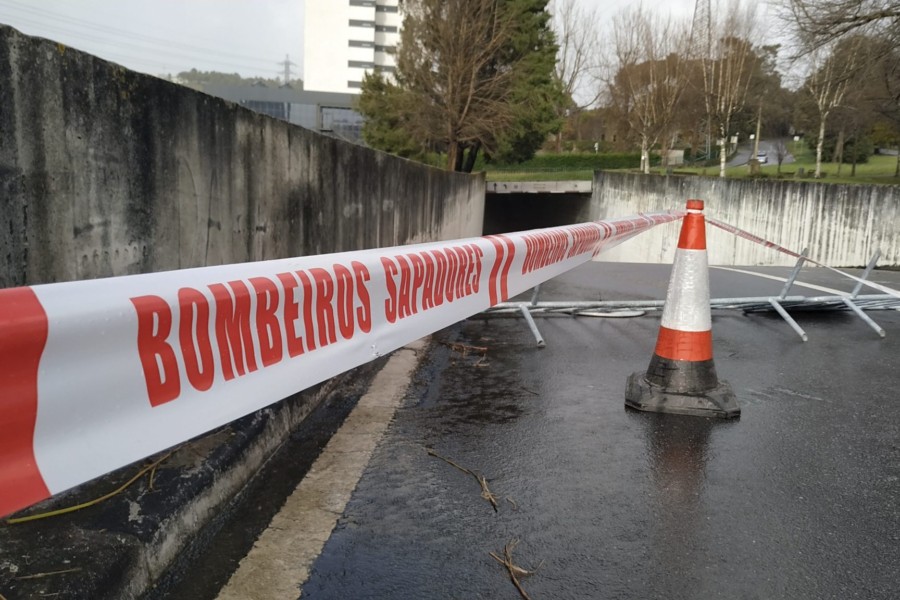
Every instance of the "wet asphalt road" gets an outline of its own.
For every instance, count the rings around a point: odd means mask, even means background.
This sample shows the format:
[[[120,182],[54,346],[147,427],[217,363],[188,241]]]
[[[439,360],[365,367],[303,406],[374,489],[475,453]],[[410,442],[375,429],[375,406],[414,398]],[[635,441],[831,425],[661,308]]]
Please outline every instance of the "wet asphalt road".
[[[504,569],[489,556],[514,539],[513,562],[538,573],[521,581],[531,598],[891,599],[900,597],[900,313],[888,311],[869,313],[888,333],[883,340],[851,314],[807,314],[796,317],[811,338],[805,345],[779,317],[713,312],[714,352],[719,376],[731,382],[744,412],[739,420],[727,421],[633,412],[623,407],[626,376],[647,367],[659,325],[659,313],[630,319],[553,318],[537,319],[548,347],[540,351],[521,319],[469,320],[438,333],[404,404],[376,453],[303,589],[302,599],[388,598],[519,598]],[[663,299],[670,266],[593,263],[546,285],[544,299]],[[712,296],[777,295],[782,283],[711,269]],[[498,513],[483,499],[476,480],[426,452],[427,448],[485,476],[500,501]],[[801,280],[841,289],[853,288],[825,271],[805,269]],[[898,288],[900,273],[878,272],[874,279]],[[488,348],[465,354],[457,344]],[[789,269],[768,268],[757,271],[784,275]]]

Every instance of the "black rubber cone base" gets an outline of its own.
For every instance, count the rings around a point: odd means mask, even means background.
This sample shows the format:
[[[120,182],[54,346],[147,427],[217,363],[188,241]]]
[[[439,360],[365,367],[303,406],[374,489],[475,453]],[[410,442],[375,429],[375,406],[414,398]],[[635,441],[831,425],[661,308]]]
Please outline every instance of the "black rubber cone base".
[[[717,387],[698,393],[679,393],[668,391],[664,388],[647,382],[645,372],[630,374],[626,385],[625,406],[642,411],[722,418],[732,418],[739,417],[741,411],[730,385],[725,381],[719,381]]]

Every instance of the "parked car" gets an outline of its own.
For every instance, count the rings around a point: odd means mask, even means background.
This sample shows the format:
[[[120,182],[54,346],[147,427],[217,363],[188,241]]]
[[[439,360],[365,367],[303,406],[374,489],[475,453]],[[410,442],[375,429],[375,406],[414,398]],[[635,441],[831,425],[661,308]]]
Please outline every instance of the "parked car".
[[[767,152],[763,151],[759,151],[757,154],[757,161],[761,164],[766,164],[768,161],[767,156]]]

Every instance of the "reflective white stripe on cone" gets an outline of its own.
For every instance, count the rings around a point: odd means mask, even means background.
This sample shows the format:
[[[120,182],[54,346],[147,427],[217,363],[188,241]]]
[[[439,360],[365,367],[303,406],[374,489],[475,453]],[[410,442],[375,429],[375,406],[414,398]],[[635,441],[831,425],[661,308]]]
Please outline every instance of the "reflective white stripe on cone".
[[[713,360],[707,255],[702,200],[689,200],[678,243],[655,351],[646,372],[634,373],[628,378],[625,405],[641,411],[662,412],[728,418],[740,416],[740,410],[729,384],[718,380]]]

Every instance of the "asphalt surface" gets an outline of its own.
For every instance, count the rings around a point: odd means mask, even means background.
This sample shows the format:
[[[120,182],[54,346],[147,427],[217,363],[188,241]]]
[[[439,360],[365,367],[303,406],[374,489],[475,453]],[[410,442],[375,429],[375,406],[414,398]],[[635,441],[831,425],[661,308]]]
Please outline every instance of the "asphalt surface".
[[[890,599],[900,597],[900,413],[897,362],[900,355],[900,313],[886,310],[869,314],[888,331],[883,340],[850,313],[795,314],[811,339],[805,344],[779,317],[730,311],[713,313],[714,351],[719,376],[731,382],[743,410],[741,419],[728,421],[634,412],[623,407],[627,375],[647,368],[659,326],[659,313],[629,319],[549,318],[537,320],[548,347],[539,351],[524,321],[515,318],[471,319],[436,334],[402,408],[377,450],[303,589],[301,598],[519,598],[504,568],[488,555],[514,540],[513,563],[537,573],[520,581],[531,598]],[[631,299],[664,297],[669,266],[593,263],[545,286],[544,299]],[[714,297],[778,294],[782,283],[712,268],[711,292]],[[428,453],[428,449],[486,477],[499,502],[496,513],[483,497],[476,479]],[[848,291],[853,286],[822,270],[805,269],[800,280]],[[877,272],[874,280],[900,287],[900,272]],[[760,272],[783,275],[789,269],[767,268]]]
[[[727,162],[727,166],[732,167],[737,166],[746,165],[752,157],[755,146],[753,141],[746,141],[739,145],[738,150],[733,158]],[[759,151],[767,153],[768,159],[768,164],[777,163],[777,158],[776,141],[772,141],[760,140],[759,147]],[[790,151],[794,143],[791,139],[785,139],[784,143],[789,152],[785,157],[783,164],[789,164],[794,162],[794,158]]]

